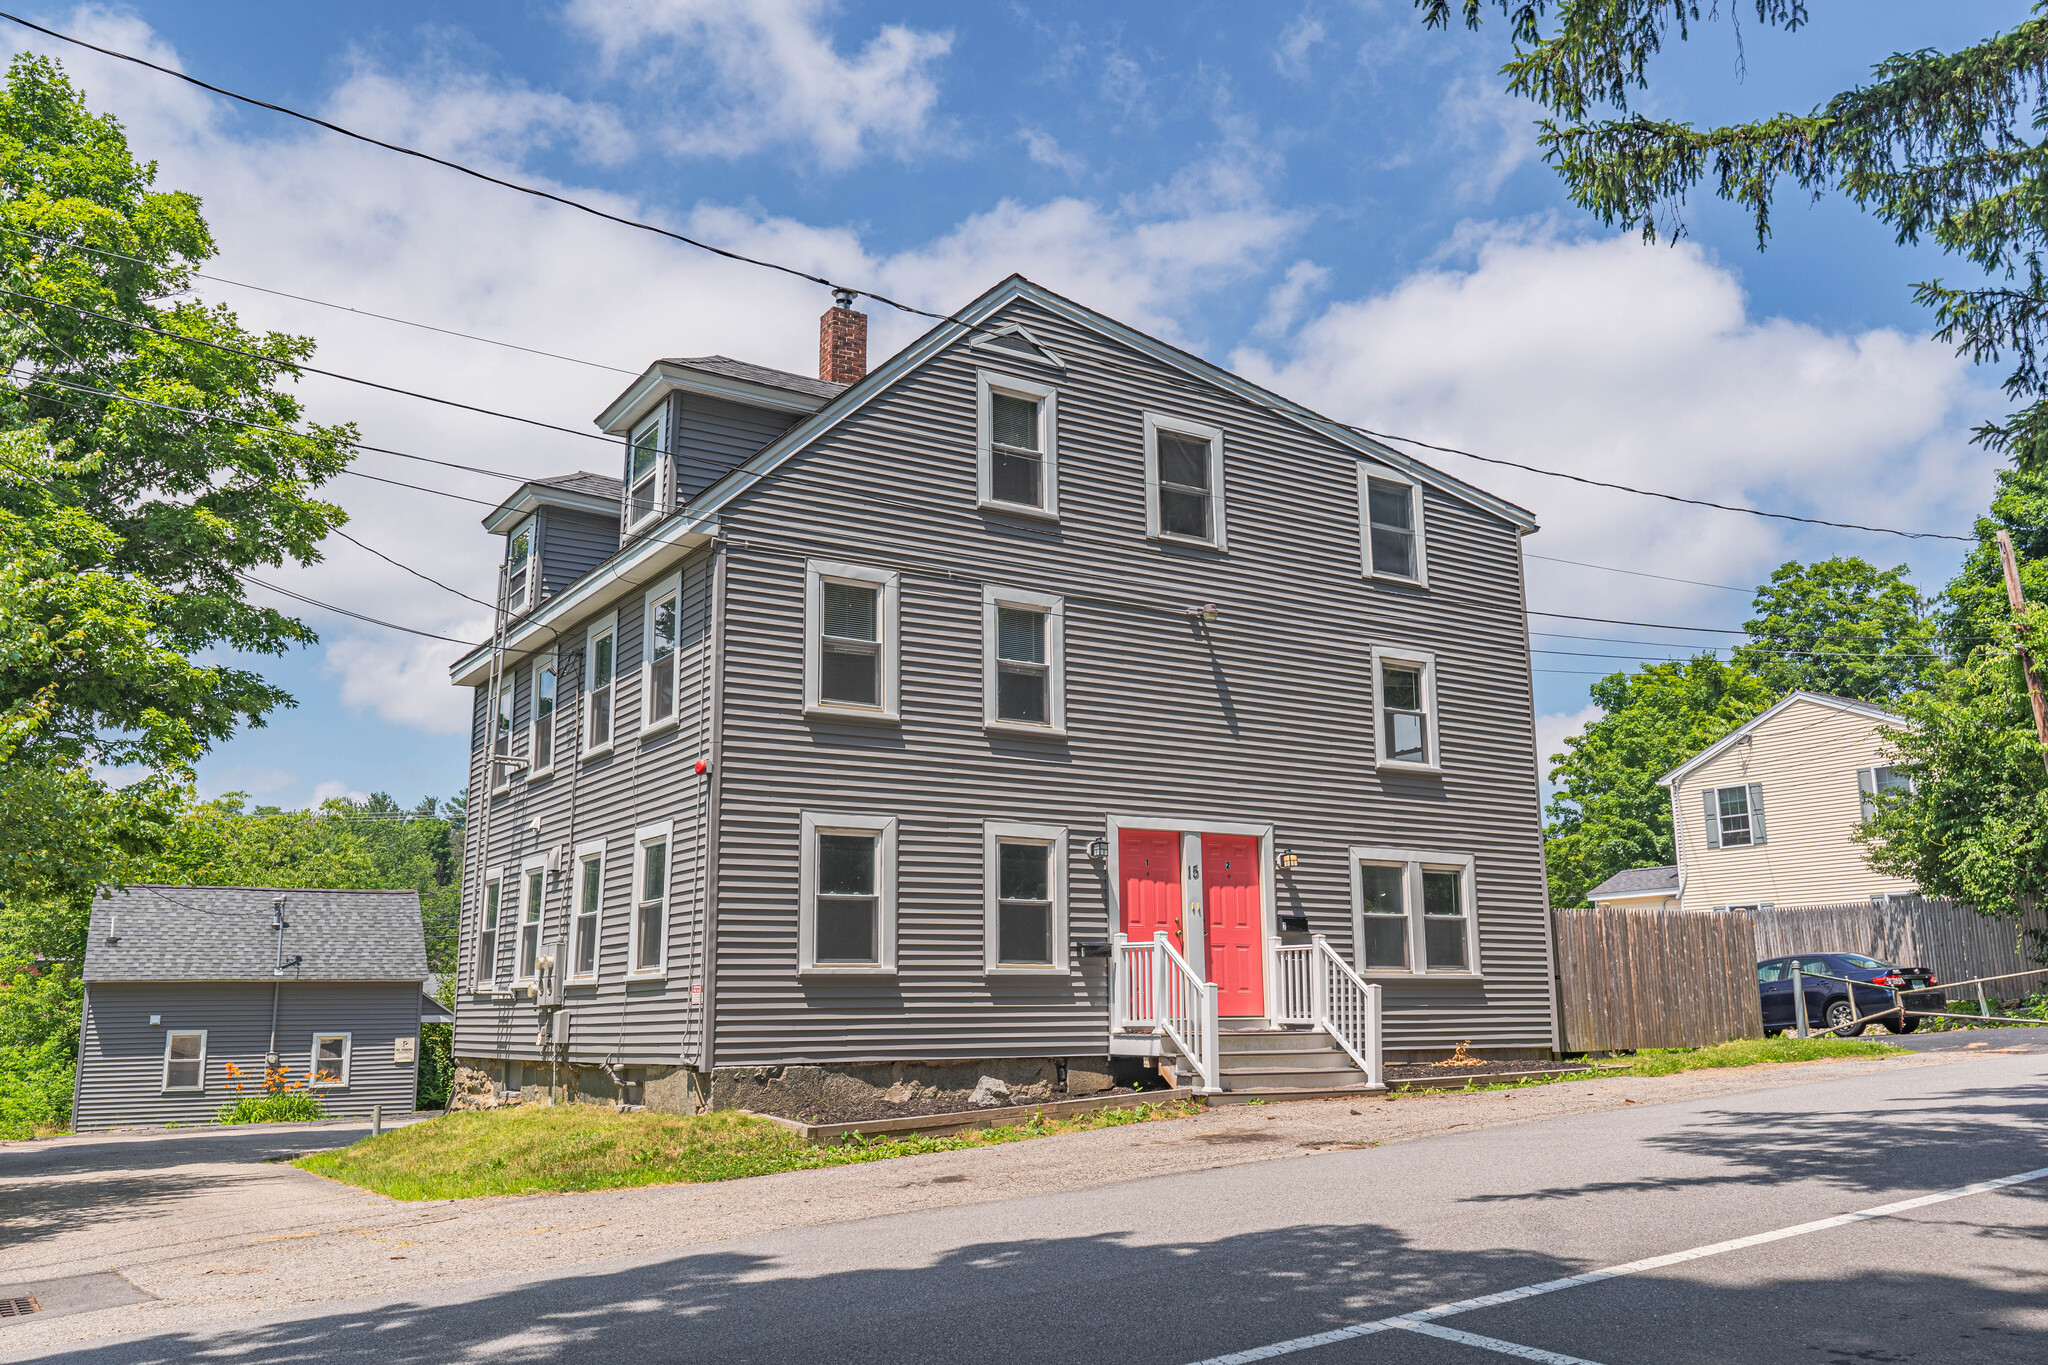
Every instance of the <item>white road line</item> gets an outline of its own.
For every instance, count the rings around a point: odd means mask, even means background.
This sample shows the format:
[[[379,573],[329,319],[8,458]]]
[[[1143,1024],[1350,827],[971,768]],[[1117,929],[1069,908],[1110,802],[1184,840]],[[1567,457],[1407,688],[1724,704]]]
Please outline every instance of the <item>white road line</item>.
[[[1244,1365],[1393,1329],[1415,1330],[1416,1324],[1713,1256],[1882,1217],[1891,1216],[1961,1198],[2048,1178],[2048,1166],[1884,1205],[1548,1281],[1326,1331],[1206,1359],[1194,1365]],[[1530,1358],[1569,1361],[1573,1358],[1541,1355]]]
[[[1402,1323],[1404,1329],[1410,1331],[1517,1358],[1553,1365],[1598,1365],[1593,1362],[1576,1357],[1428,1323]]]

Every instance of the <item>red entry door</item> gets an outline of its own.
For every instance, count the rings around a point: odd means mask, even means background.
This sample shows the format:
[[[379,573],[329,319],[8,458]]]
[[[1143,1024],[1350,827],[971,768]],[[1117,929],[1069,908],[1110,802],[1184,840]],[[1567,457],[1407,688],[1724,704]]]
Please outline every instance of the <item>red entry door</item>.
[[[1131,941],[1151,942],[1158,931],[1164,930],[1177,951],[1185,952],[1180,873],[1180,835],[1172,832],[1127,829],[1119,831],[1119,874],[1121,881],[1121,930]]]
[[[1219,1015],[1229,1017],[1260,1016],[1266,1014],[1263,986],[1263,918],[1260,901],[1259,841],[1255,837],[1205,834],[1201,840],[1204,919],[1206,934],[1207,979],[1219,987]]]

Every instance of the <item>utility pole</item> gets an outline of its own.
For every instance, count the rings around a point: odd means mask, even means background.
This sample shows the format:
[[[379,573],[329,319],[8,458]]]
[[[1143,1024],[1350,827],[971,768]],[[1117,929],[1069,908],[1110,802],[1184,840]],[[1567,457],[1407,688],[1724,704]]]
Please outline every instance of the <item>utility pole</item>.
[[[2015,552],[2008,531],[2000,530],[1997,535],[2005,583],[2016,627],[2022,639],[2021,658],[2028,687],[2038,738],[2042,745],[2044,768],[2048,768],[2048,701],[2044,701],[2043,689],[2036,669],[2032,650],[2025,643],[2027,626],[2025,620],[2026,606],[2022,591]]]

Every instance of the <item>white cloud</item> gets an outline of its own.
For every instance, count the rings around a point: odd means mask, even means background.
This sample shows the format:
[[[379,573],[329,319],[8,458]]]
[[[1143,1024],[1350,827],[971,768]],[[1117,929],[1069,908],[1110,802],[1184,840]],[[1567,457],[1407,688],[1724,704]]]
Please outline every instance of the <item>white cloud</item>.
[[[1372,296],[1335,302],[1300,328],[1282,359],[1248,349],[1235,358],[1241,372],[1334,416],[1372,428],[1549,468],[1699,498],[1913,530],[1964,531],[1990,494],[1992,459],[1968,446],[1967,418],[1994,402],[1947,347],[1887,329],[1842,334],[1781,318],[1753,317],[1738,279],[1697,245],[1647,246],[1632,238],[1573,238],[1541,224],[1470,226],[1441,261]],[[1544,529],[1528,548],[1548,555],[1717,583],[1757,582],[1782,559],[1854,552],[1887,564],[1908,560],[1939,576],[1956,562],[1953,545],[1805,528],[1576,485],[1428,451],[1413,452],[1430,464],[1534,510]],[[1738,624],[1745,614],[1733,594],[1650,579],[1597,573],[1530,560],[1531,607],[1588,615],[1706,625]],[[1629,666],[1623,660],[1548,658],[1537,667],[1603,672]],[[1537,628],[1576,634],[1617,633],[1553,622]],[[1598,652],[1602,644],[1539,641],[1539,646]]]
[[[1266,307],[1254,329],[1256,334],[1264,336],[1282,335],[1293,326],[1310,296],[1321,291],[1327,284],[1331,272],[1304,258],[1291,264],[1282,279],[1268,294]]]
[[[1566,713],[1539,714],[1535,721],[1539,770],[1547,787],[1553,757],[1565,751],[1565,741],[1582,733],[1587,726],[1605,715],[1600,707],[1590,703],[1577,711]]]
[[[1282,28],[1274,53],[1274,63],[1277,70],[1290,80],[1306,80],[1309,74],[1309,56],[1315,46],[1325,39],[1325,30],[1321,22],[1308,11],[1304,11]]]
[[[824,168],[843,171],[876,151],[902,156],[946,141],[946,132],[933,121],[940,88],[933,69],[952,48],[952,34],[886,24],[856,53],[842,53],[827,25],[832,7],[824,0],[753,0],[740,6],[720,0],[571,0],[565,13],[570,22],[597,41],[613,71],[631,75],[649,90],[680,89],[679,118],[669,137],[676,151],[733,157],[784,143],[805,146]]]
[[[1030,161],[1071,175],[1078,175],[1086,169],[1086,159],[1080,155],[1063,150],[1054,136],[1041,129],[1028,127],[1020,130],[1018,137],[1024,144]]]
[[[317,807],[329,800],[340,799],[359,804],[368,800],[369,793],[351,788],[347,782],[339,780],[328,780],[320,783],[314,787],[309,800],[309,807]]]

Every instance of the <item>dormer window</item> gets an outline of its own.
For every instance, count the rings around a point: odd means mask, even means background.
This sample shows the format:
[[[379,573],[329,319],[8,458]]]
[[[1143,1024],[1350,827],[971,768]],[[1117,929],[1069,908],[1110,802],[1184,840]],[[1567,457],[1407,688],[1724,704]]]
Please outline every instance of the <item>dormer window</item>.
[[[535,522],[529,519],[510,539],[508,544],[506,600],[508,610],[514,612],[526,610],[532,603],[537,576],[534,558]]]
[[[658,412],[633,431],[629,446],[627,512],[629,529],[647,521],[661,510],[661,449],[662,421]]]

